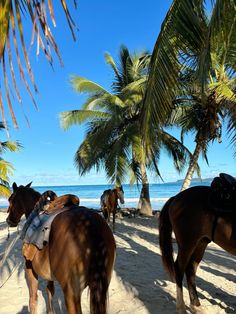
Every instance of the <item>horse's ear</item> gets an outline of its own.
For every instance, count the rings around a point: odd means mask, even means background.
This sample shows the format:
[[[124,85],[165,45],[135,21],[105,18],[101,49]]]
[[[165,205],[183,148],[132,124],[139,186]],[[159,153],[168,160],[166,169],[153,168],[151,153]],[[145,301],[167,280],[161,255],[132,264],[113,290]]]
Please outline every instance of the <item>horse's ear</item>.
[[[13,192],[15,192],[17,189],[18,188],[16,183],[14,182],[12,185]]]
[[[31,186],[32,182],[32,181],[25,186],[27,188]]]

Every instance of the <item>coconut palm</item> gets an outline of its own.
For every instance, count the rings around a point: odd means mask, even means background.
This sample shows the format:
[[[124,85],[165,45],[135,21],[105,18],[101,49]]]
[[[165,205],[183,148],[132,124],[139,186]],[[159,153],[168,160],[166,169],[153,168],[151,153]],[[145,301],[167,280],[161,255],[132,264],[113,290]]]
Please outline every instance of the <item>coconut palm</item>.
[[[50,64],[52,64],[52,57],[50,47],[54,50],[62,65],[62,62],[58,48],[49,26],[51,22],[55,27],[56,24],[51,0],[45,1],[41,0],[37,1],[33,0],[29,1],[21,0],[0,0],[0,61],[3,80],[8,105],[14,126],[17,127],[17,123],[10,95],[13,89],[22,107],[22,99],[17,85],[16,72],[13,66],[15,62],[18,66],[20,76],[27,90],[30,95],[35,106],[37,107],[30,87],[24,72],[24,67],[26,67],[28,71],[32,85],[36,93],[38,92],[35,82],[33,72],[29,60],[25,42],[25,32],[23,29],[24,20],[27,16],[32,24],[32,33],[31,46],[34,42],[34,38],[36,38],[37,44],[37,55],[39,52],[40,47],[43,51]],[[61,4],[65,13],[66,18],[74,39],[75,39],[74,29],[75,25],[67,7],[66,1],[62,0]],[[5,128],[7,128],[5,116],[5,106],[2,99],[0,90],[0,108]],[[11,88],[10,81],[11,76],[13,86],[14,88]],[[76,0],[74,0],[74,4],[76,7]],[[49,14],[51,21],[47,18]],[[24,66],[22,62],[26,63]]]
[[[5,152],[18,152],[21,147],[21,146],[18,142],[9,140],[7,141],[0,141],[0,196],[6,197],[10,197],[11,192],[9,184],[9,176],[13,174],[14,168],[12,164],[1,157],[4,153]],[[4,124],[0,121],[0,131],[4,130],[5,128]]]
[[[236,139],[235,127],[236,123],[235,116],[235,75],[236,53],[236,15],[235,2],[231,0],[217,0],[212,2],[213,6],[210,18],[206,14],[205,1],[191,0],[175,0],[172,5],[164,21],[152,55],[149,78],[147,88],[146,100],[143,109],[143,123],[145,134],[149,136],[155,124],[165,121],[177,104],[186,105],[181,110],[186,116],[179,120],[184,131],[195,130],[195,139],[196,145],[182,188],[183,189],[188,187],[197,164],[200,153],[207,157],[207,148],[210,142],[218,138],[220,142],[222,117],[227,116],[227,128],[232,140],[232,144],[235,145]]]
[[[89,96],[82,109],[62,113],[61,118],[62,126],[66,129],[73,125],[88,122],[88,128],[85,139],[79,147],[76,153],[75,162],[81,175],[88,173],[94,166],[98,172],[101,168],[105,169],[108,178],[115,184],[120,185],[129,176],[131,183],[138,182],[142,182],[142,187],[140,201],[140,213],[147,215],[152,215],[149,192],[149,186],[147,172],[147,168],[154,170],[159,177],[158,161],[160,156],[160,150],[164,147],[172,156],[177,169],[181,170],[186,158],[186,151],[182,144],[161,128],[156,126],[153,135],[152,142],[155,143],[152,148],[146,150],[143,142],[142,133],[140,127],[140,112],[145,89],[145,84],[147,80],[147,66],[149,62],[149,54],[145,53],[131,55],[126,47],[121,47],[120,52],[119,67],[110,54],[106,54],[106,62],[110,64],[115,75],[115,79],[111,87],[113,94],[107,91],[97,84],[81,77],[74,77],[72,81],[75,90],[81,92],[88,92]]]

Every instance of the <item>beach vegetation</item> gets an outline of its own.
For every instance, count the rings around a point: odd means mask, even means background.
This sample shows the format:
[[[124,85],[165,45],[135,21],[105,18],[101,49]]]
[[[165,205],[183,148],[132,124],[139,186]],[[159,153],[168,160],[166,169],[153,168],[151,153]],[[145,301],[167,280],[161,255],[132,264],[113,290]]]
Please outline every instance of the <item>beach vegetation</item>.
[[[150,54],[147,52],[135,53],[131,55],[127,47],[121,46],[118,61],[117,63],[109,53],[105,54],[105,60],[111,67],[114,75],[114,79],[111,85],[111,92],[105,89],[96,83],[82,77],[76,76],[72,78],[72,83],[75,90],[81,93],[88,93],[88,96],[81,110],[73,110],[61,113],[60,118],[63,129],[67,129],[73,125],[79,125],[82,123],[87,123],[87,129],[85,138],[80,145],[75,155],[75,163],[81,176],[87,174],[94,166],[97,171],[104,169],[109,180],[116,185],[121,185],[128,177],[131,184],[136,182],[141,184],[141,189],[139,207],[141,214],[152,215],[152,211],[149,192],[149,183],[147,169],[161,177],[158,165],[161,149],[165,149],[173,159],[175,167],[178,171],[182,170],[189,153],[182,143],[168,133],[159,125],[155,125],[155,131],[151,140],[153,145],[148,150],[144,144],[142,132],[140,125],[140,116],[148,75],[148,68],[150,60]]]
[[[226,123],[227,132],[235,152],[236,142],[236,118],[235,111],[236,99],[235,92],[236,82],[235,71],[236,49],[236,15],[235,0],[214,0],[210,10],[205,1],[174,0],[167,14],[156,42],[152,55],[144,105],[142,109],[142,118],[143,132],[146,138],[151,138],[155,125],[166,122],[171,117],[173,123],[182,127],[182,135],[188,132],[193,132],[196,145],[183,183],[182,190],[189,187],[193,175],[197,167],[197,162],[201,153],[208,162],[207,151],[210,143],[216,140],[221,141],[222,123]]]
[[[5,151],[6,152],[18,152],[22,146],[19,142],[15,141],[8,140],[6,141],[0,141],[0,196],[5,197],[9,197],[11,193],[10,185],[9,183],[10,181],[9,176],[13,175],[14,169],[13,165],[2,157]],[[1,131],[5,130],[5,126],[3,122],[0,122],[0,131]]]

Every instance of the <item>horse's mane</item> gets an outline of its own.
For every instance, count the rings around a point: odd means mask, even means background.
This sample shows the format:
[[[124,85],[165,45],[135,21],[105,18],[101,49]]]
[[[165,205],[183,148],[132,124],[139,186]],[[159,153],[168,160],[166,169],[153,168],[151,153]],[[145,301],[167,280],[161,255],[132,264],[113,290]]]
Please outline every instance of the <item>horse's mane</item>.
[[[42,194],[31,187],[28,187],[21,185],[16,189],[23,189],[31,192],[35,194],[38,194],[39,196]]]

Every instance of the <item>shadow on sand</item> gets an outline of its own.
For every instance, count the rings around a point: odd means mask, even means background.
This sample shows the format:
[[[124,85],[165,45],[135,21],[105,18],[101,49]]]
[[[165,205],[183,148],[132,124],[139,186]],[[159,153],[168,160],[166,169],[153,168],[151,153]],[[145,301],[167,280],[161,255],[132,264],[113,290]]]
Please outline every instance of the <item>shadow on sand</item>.
[[[161,257],[159,253],[158,238],[158,222],[156,218],[139,218],[125,218],[121,220],[117,220],[115,232],[115,236],[118,244],[117,249],[117,255],[115,267],[116,274],[121,280],[124,286],[127,291],[132,291],[137,298],[142,302],[149,313],[175,313],[175,295],[167,288],[172,285],[162,267]],[[234,309],[236,305],[235,295],[224,291],[221,287],[217,287],[211,282],[205,280],[197,276],[197,283],[200,299],[207,299],[211,305],[217,305],[227,313],[236,313]],[[200,267],[213,276],[220,276],[226,280],[235,282],[236,274],[219,271],[219,267],[225,267],[233,271],[233,263],[236,258],[224,251],[213,248],[208,248],[203,259],[206,263]],[[4,273],[9,275],[15,267],[19,277],[24,270],[24,263],[22,255],[20,254],[22,243],[19,239],[10,253],[3,266]],[[54,303],[55,313],[66,313],[64,303],[64,298],[59,286],[56,284],[56,292],[54,298]],[[39,289],[46,301],[46,282],[40,279]],[[1,239],[0,245],[1,259],[8,242],[6,239]],[[28,313],[28,305],[23,305],[21,310],[16,313],[21,314]],[[10,241],[17,235],[17,231],[11,231]],[[0,228],[7,228],[6,223],[0,222]],[[206,297],[207,291],[214,291],[213,295]],[[214,264],[214,268],[207,265],[208,261]],[[143,240],[142,242],[137,241],[137,236]],[[138,231],[136,225],[140,226]],[[145,247],[145,240],[148,245]],[[109,305],[112,307],[111,300]],[[148,225],[146,219],[149,219]],[[119,244],[126,243],[126,245]],[[149,248],[151,244],[152,249]]]
[[[158,232],[154,233],[147,230],[137,230],[136,225],[147,226],[145,219],[151,219],[148,225],[152,228],[158,228],[158,223],[157,218],[141,218],[139,216],[138,220],[133,220],[135,225],[132,227],[132,217],[129,221],[129,227],[125,226],[122,222],[117,224],[115,233],[116,237],[120,238],[129,243],[130,248],[117,248],[117,259],[115,269],[118,276],[120,276],[128,290],[133,286],[137,296],[144,304],[149,313],[175,313],[175,297],[168,292],[168,285],[172,284],[169,280],[163,268],[160,254],[154,252],[146,247],[141,245],[132,239],[135,234],[138,234],[140,238],[159,248],[159,244]],[[223,288],[217,287],[212,283],[197,276],[197,285],[200,300],[207,299],[211,305],[216,305],[227,313],[236,313],[235,309],[236,305],[235,295],[224,291]],[[232,269],[235,257],[226,252],[219,249],[207,248],[204,256],[203,261],[213,263],[214,267],[201,266],[201,268],[213,275],[219,275],[228,280],[235,282],[236,274],[234,275],[217,271],[216,269],[220,267],[227,267],[227,260],[230,264],[229,269]],[[213,295],[209,296],[208,291],[212,291]],[[122,265],[123,260],[127,266]],[[188,298],[186,306],[190,303]],[[155,294],[155,298],[153,300],[153,294]],[[176,243],[174,247],[176,252]]]

